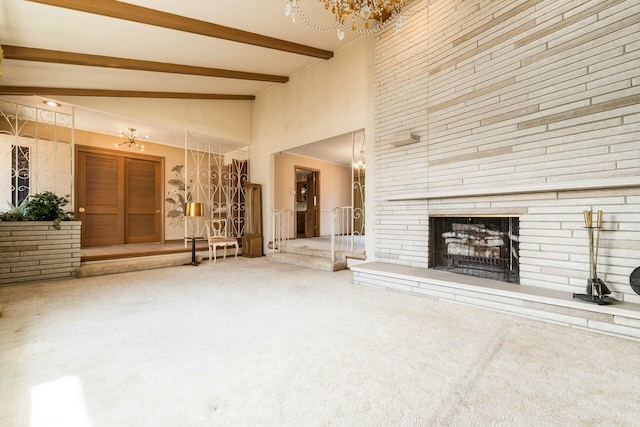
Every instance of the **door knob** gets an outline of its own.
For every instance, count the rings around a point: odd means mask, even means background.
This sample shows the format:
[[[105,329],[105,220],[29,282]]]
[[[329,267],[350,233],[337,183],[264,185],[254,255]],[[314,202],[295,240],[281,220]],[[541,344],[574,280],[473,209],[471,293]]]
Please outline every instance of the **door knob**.
[[[81,207],[77,210],[81,213],[84,213],[85,212],[85,208],[84,207]]]
[[[156,208],[155,213],[160,213],[160,211],[161,210],[157,209]]]

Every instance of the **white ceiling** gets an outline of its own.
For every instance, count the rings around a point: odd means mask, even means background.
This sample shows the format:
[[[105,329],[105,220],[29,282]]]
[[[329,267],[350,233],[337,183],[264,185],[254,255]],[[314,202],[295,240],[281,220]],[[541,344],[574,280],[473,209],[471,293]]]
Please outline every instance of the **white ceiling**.
[[[321,59],[204,36],[22,0],[3,0],[0,4],[0,44],[81,53],[286,76],[290,76]],[[123,90],[256,95],[277,83],[187,75],[5,59],[2,63],[2,86],[24,86]],[[191,0],[187,1],[165,0],[128,0],[127,3],[158,10],[335,52],[358,37],[347,30],[345,40],[338,40],[335,31],[321,32],[313,30],[298,16],[295,25],[284,13],[285,0]],[[152,134],[152,141],[176,141],[176,133],[184,136],[184,130],[154,127],[130,119],[76,107],[76,128],[114,135],[118,129],[136,127],[140,132]],[[345,164],[351,162],[351,138],[348,134],[337,140],[348,140],[349,149],[336,150],[337,139],[325,143],[324,148],[308,147],[299,150],[299,154]],[[333,21],[333,15],[317,0],[300,1],[307,16],[319,26],[329,26]],[[42,107],[42,97],[26,96],[6,96],[2,98]]]

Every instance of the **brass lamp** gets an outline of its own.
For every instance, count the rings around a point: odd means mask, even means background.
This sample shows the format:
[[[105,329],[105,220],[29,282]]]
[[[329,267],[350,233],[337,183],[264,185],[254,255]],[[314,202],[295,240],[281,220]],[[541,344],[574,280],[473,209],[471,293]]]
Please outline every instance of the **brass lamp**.
[[[203,216],[203,206],[201,202],[189,202],[185,204],[185,208],[184,213],[185,217],[198,217]],[[187,263],[184,265],[192,265],[196,266],[200,264],[196,260],[196,253],[195,255],[196,247],[196,238],[195,233],[192,237],[192,258],[191,263]]]
[[[189,202],[185,204],[185,216],[195,217],[202,216],[203,212],[203,206],[201,202]]]

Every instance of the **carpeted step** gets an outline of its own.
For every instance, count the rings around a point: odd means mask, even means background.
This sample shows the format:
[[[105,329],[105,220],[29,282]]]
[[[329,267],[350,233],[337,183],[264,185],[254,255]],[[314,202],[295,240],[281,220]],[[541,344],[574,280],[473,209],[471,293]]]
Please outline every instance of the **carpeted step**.
[[[307,246],[291,246],[286,248],[286,253],[291,253],[316,257],[325,258],[331,258],[331,251],[328,249],[324,249],[314,248]],[[341,251],[336,251],[336,259],[345,260],[345,253]]]
[[[191,253],[177,253],[175,254],[170,254],[132,258],[84,262],[81,265],[77,270],[77,277],[88,277],[127,272],[146,270],[160,268],[176,266],[191,262],[192,257]],[[202,251],[196,251],[197,259],[208,259],[208,252]]]
[[[331,262],[331,259],[326,257],[321,257],[296,253],[275,253],[271,254],[267,254],[267,258],[271,261],[303,267],[316,269],[331,272],[346,269],[346,262],[344,259]]]

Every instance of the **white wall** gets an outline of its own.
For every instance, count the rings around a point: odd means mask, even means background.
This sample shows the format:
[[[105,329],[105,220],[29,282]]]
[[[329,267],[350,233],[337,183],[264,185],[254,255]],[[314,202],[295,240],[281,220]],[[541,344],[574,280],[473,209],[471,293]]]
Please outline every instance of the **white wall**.
[[[250,153],[250,180],[263,185],[264,229],[270,233],[269,218],[274,206],[274,163],[272,154],[302,145],[326,139],[360,129],[365,129],[367,141],[373,141],[372,125],[373,121],[373,101],[371,95],[373,91],[373,51],[374,41],[372,37],[364,37],[336,52],[334,58],[328,61],[319,61],[312,66],[293,76],[287,84],[275,86],[255,98],[253,116],[253,143]],[[266,235],[265,244],[270,240],[272,236]]]
[[[640,302],[628,285],[628,275],[640,262],[640,68],[640,4],[634,0],[607,2],[583,0],[532,0],[500,1],[434,0],[428,10],[408,18],[402,32],[387,31],[376,39],[375,141],[376,187],[376,261],[427,267],[429,214],[520,214],[522,284],[583,293],[588,276],[587,243],[582,216],[582,210],[604,210],[604,221],[599,276],[617,292],[616,297]],[[422,138],[420,143],[395,148],[386,139],[400,130],[412,130]],[[413,4],[414,9],[426,5],[426,0]]]

